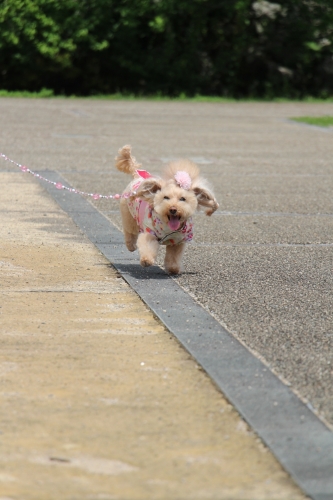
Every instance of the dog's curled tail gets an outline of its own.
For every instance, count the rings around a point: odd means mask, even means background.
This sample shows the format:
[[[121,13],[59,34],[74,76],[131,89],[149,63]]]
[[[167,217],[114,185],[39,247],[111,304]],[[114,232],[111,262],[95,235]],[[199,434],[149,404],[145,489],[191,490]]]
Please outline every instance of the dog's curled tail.
[[[118,156],[115,158],[116,162],[116,168],[124,173],[131,174],[133,177],[137,175],[135,171],[141,167],[141,166],[131,154],[131,146],[125,144],[118,152]]]

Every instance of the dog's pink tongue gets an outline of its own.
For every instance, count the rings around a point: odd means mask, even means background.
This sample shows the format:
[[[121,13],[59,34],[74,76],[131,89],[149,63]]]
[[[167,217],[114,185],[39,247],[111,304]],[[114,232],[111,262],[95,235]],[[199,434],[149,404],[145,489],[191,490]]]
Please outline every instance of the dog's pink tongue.
[[[168,224],[171,230],[174,231],[178,230],[178,229],[180,226],[180,222],[178,218],[178,216],[172,216],[171,214]]]

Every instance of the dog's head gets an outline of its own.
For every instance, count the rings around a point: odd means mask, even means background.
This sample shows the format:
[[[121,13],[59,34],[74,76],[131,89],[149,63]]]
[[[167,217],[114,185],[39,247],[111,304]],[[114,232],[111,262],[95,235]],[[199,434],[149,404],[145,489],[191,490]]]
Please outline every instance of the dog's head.
[[[198,208],[202,207],[206,207],[206,215],[210,215],[219,207],[211,189],[208,185],[206,181],[199,176],[199,170],[197,166],[188,160],[180,160],[169,165],[166,170],[163,178],[150,177],[142,182],[135,195],[147,201],[154,209],[161,219],[169,226],[172,231],[177,231],[188,218],[191,217]]]

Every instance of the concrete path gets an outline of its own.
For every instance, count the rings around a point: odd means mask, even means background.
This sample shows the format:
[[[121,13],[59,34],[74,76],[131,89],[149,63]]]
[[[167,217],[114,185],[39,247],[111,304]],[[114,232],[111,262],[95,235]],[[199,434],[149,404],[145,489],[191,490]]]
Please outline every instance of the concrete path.
[[[221,210],[210,219],[198,214],[195,229],[195,243],[187,250],[183,273],[177,282],[209,311],[256,356],[261,359],[331,428],[333,424],[333,335],[333,282],[332,278],[333,220],[332,190],[333,186],[333,131],[289,122],[291,116],[333,114],[333,104],[277,103],[192,104],[186,103],[0,99],[1,151],[34,170],[54,169],[77,188],[87,192],[110,193],[121,192],[128,179],[113,168],[115,154],[122,145],[131,143],[137,160],[150,171],[158,171],[171,158],[188,157],[200,164],[203,174],[213,183]],[[45,238],[54,233],[58,243],[70,244],[81,235],[66,218],[71,227],[67,233],[51,213],[51,217],[29,214],[32,223],[28,233],[37,225],[46,229],[43,233]],[[120,227],[118,202],[100,201],[92,203],[116,225]],[[90,455],[86,452],[72,456],[70,463],[51,460],[55,470],[74,471],[73,464]],[[151,492],[151,498],[175,497],[164,482],[159,492]],[[258,498],[259,493],[247,497],[232,489],[223,491],[222,498]],[[112,271],[97,250],[101,262],[93,270],[106,269],[109,277]],[[133,461],[118,455],[106,458],[138,467]],[[19,189],[15,186],[15,192],[6,203],[5,213]],[[2,169],[13,173],[16,169],[5,162]],[[85,240],[83,259],[87,258],[87,248],[94,248]],[[221,490],[214,496],[204,493],[202,498],[221,498]],[[61,288],[68,275],[60,271]],[[327,500],[333,492],[326,491],[320,498]],[[31,177],[23,182],[36,186]],[[276,493],[261,493],[273,499]],[[185,489],[182,498],[192,497]],[[199,499],[202,490],[194,487]],[[180,492],[177,479],[174,491]],[[81,306],[78,316],[82,324]],[[206,463],[211,475],[213,469]]]
[[[2,195],[0,199],[1,339],[0,364],[1,398],[0,500],[85,499],[94,500],[175,499],[300,500],[304,497],[274,458],[186,352],[158,321],[105,259],[34,179],[21,173],[0,172]]]

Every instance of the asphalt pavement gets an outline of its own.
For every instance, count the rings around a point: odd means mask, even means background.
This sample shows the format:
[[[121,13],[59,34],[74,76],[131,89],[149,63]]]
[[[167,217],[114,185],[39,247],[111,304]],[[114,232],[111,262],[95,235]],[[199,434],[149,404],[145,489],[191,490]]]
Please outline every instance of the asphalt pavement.
[[[224,327],[269,368],[330,428],[333,424],[332,286],[333,242],[332,156],[333,150],[333,131],[290,122],[292,116],[333,114],[333,104],[293,103],[242,103],[136,102],[77,100],[47,100],[1,99],[1,152],[36,171],[49,169],[57,172],[74,187],[87,192],[110,194],[121,192],[129,179],[114,169],[114,158],[120,146],[131,144],[137,160],[150,172],[158,171],[172,158],[187,157],[198,163],[204,176],[213,184],[221,208],[211,219],[199,214],[195,221],[195,241],[186,251],[183,274],[175,280]],[[118,201],[92,200],[96,208],[119,228],[120,224]],[[12,172],[16,168],[6,163],[4,168]]]
[[[333,104],[283,103],[209,103],[119,102],[79,100],[20,100],[2,99],[2,143],[7,155],[33,169],[50,169],[58,172],[74,186],[84,191],[109,194],[121,192],[129,179],[114,169],[114,158],[122,145],[131,143],[134,154],[143,167],[154,173],[172,158],[188,157],[198,162],[203,175],[213,184],[221,209],[210,219],[198,215],[195,225],[195,241],[186,254],[184,272],[178,282],[191,293],[250,348],[257,352],[333,426],[333,323],[332,290],[333,244],[333,131],[302,125],[288,121],[293,116],[333,114]],[[115,223],[120,226],[118,203],[100,200],[94,204]]]

